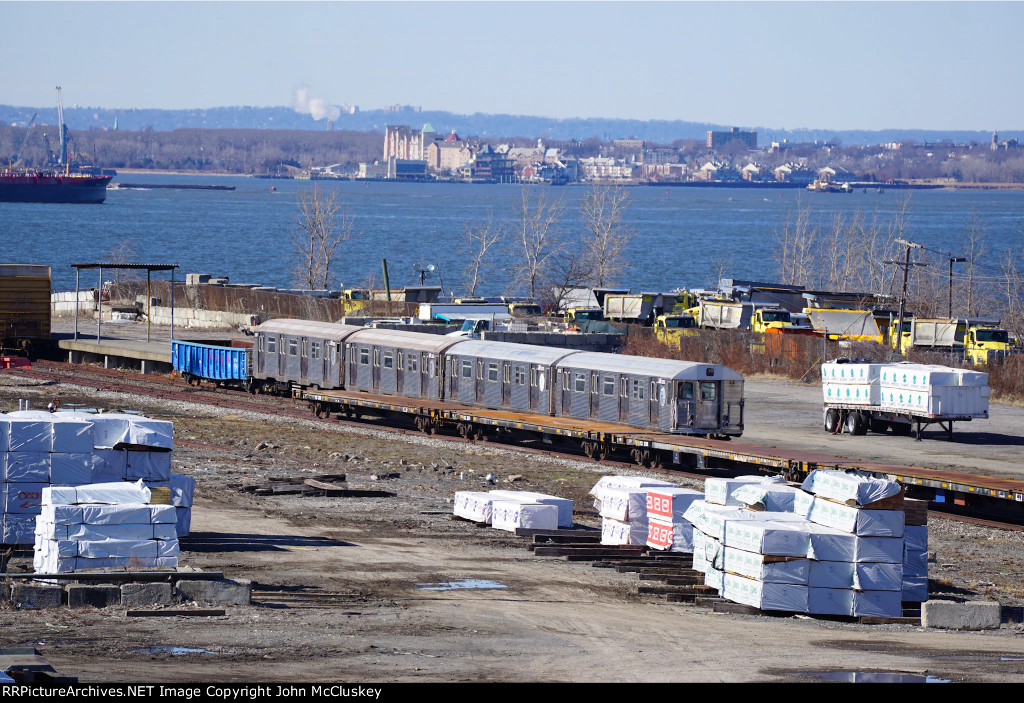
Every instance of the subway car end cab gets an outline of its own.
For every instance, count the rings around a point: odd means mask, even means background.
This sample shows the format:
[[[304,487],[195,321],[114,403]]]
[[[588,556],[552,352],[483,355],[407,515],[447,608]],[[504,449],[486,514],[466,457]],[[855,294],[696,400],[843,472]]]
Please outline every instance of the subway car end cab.
[[[556,383],[555,415],[596,420],[671,433],[713,436],[740,436],[743,429],[743,376],[726,366],[683,361],[593,352],[577,352],[555,363]]]

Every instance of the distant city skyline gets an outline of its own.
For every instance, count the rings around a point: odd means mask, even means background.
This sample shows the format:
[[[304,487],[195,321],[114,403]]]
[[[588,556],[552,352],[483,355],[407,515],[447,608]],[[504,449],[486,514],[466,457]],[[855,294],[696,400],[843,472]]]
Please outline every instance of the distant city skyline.
[[[64,106],[181,109],[233,106],[291,106],[327,118],[341,105],[370,110],[401,104],[450,112],[705,122],[749,128],[858,130],[907,129],[1012,131],[1023,128],[1024,98],[1018,86],[1024,63],[1018,39],[1024,16],[1023,2],[337,2],[16,2],[0,0],[0,25],[6,29],[0,53],[8,69],[0,80],[0,104],[46,107],[55,102],[55,86],[62,85]]]

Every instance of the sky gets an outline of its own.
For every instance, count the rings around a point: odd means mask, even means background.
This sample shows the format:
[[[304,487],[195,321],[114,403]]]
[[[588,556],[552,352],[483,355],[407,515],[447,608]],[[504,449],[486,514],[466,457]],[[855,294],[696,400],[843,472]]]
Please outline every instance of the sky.
[[[675,1],[357,2],[336,1],[186,2],[15,2],[0,0],[0,62],[0,104],[37,107],[53,106],[60,84],[65,106],[181,109],[232,106],[294,106],[298,97],[315,106],[357,105],[363,111],[398,103],[458,113],[502,113],[563,118],[606,118],[676,120],[779,129],[857,129],[1016,130],[1024,128],[1023,53],[1024,2],[895,2]]]

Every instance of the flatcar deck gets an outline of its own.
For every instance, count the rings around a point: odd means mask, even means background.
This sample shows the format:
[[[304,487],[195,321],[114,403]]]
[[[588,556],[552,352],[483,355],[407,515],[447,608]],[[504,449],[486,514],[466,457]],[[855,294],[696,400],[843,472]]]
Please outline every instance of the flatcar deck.
[[[965,505],[972,497],[996,500],[1003,510],[1021,508],[1024,514],[1024,481],[962,473],[925,467],[883,463],[845,458],[827,454],[685,435],[667,434],[584,419],[471,407],[449,403],[346,391],[326,391],[296,390],[294,397],[330,409],[339,407],[393,412],[414,417],[426,418],[437,424],[453,425],[459,423],[521,431],[599,444],[606,447],[631,452],[635,449],[652,451],[675,464],[687,463],[702,468],[715,466],[773,471],[796,478],[816,469],[853,469],[886,474],[909,488],[933,490],[935,500]]]

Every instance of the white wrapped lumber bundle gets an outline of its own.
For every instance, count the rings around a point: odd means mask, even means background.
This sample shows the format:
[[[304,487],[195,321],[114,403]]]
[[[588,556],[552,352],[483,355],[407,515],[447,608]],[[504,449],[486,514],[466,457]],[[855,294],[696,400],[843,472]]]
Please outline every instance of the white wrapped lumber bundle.
[[[868,473],[860,471],[813,470],[802,483],[802,489],[817,496],[844,503],[849,506],[869,507],[877,504],[881,501],[903,495],[903,488],[899,483],[888,479],[875,477]],[[901,503],[891,507],[902,507]]]
[[[821,364],[823,384],[844,385],[877,385],[881,376],[882,369],[888,365],[880,363],[862,363],[858,362],[844,363],[838,363],[834,361],[830,361]]]
[[[642,545],[646,544],[648,526],[646,522],[640,523],[625,522],[609,518],[602,518],[602,528],[601,545]]]
[[[522,491],[494,490],[490,494],[497,497],[506,497],[521,502],[528,502],[556,506],[558,519],[557,527],[571,527],[573,523],[573,500],[536,492]]]
[[[457,491],[454,496],[453,515],[469,520],[486,524],[490,524],[492,517],[492,503],[494,498],[489,492]]]
[[[589,492],[594,498],[594,509],[601,511],[601,504],[604,498],[604,492],[608,489],[637,489],[649,487],[678,487],[677,484],[657,479],[650,479],[641,477],[612,475],[602,477]]]
[[[134,484],[120,482],[77,487],[48,487],[44,489],[40,514],[36,519],[34,569],[41,573],[65,573],[91,568],[114,568],[143,569],[176,567],[179,550],[176,528],[176,511],[173,505],[149,505],[151,492],[141,480]]]
[[[791,513],[795,512],[795,502],[798,496],[804,492],[800,487],[786,483],[781,477],[773,476],[757,482],[746,483],[733,490],[731,494],[731,500],[752,510],[759,511]]]
[[[503,498],[495,498],[492,503],[492,527],[514,533],[518,529],[558,529],[558,509],[557,505],[524,502]]]
[[[878,385],[867,385],[837,384],[827,383],[822,386],[824,403],[831,403],[869,406],[882,404],[882,388]]]
[[[704,487],[705,501],[710,504],[729,506],[736,506],[741,505],[740,501],[733,498],[732,494],[739,488],[748,484],[759,484],[764,477],[751,475],[732,478],[724,478],[712,477],[706,479]]]

